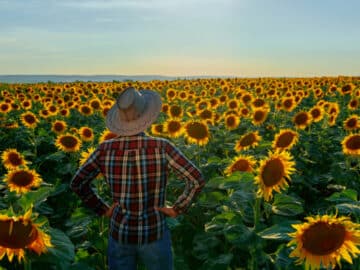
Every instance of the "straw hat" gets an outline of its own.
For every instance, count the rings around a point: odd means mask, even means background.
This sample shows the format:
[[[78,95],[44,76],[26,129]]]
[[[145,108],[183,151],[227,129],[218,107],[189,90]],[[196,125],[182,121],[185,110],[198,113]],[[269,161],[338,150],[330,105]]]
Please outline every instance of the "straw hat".
[[[137,134],[144,131],[157,119],[162,107],[161,97],[157,92],[149,90],[140,90],[138,91],[132,87],[127,88],[117,97],[116,102],[108,112],[106,118],[106,125],[109,130],[114,133],[121,136],[128,136]]]

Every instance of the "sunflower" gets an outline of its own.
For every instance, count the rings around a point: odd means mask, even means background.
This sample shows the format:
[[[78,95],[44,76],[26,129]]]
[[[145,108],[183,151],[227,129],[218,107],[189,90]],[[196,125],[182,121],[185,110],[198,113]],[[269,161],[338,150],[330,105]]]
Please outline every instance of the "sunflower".
[[[341,143],[342,145],[342,149],[344,154],[354,156],[360,156],[360,134],[351,134],[347,136],[346,136]]]
[[[349,83],[344,85],[343,85],[340,90],[340,92],[342,95],[351,94],[355,87],[355,85],[351,83]]]
[[[209,101],[211,108],[215,109],[219,106],[220,102],[218,98],[216,97],[212,97]]]
[[[206,145],[209,141],[210,134],[206,123],[199,121],[191,121],[187,123],[186,123],[184,127],[185,133],[185,138],[189,141],[187,142],[194,143],[200,145]]]
[[[212,111],[208,109],[203,109],[205,110],[200,111],[197,113],[200,119],[206,121],[206,122],[210,122],[212,124],[214,120],[214,115],[213,111]]]
[[[231,130],[235,129],[239,126],[240,122],[240,119],[236,114],[232,113],[227,115],[224,117],[225,126],[227,130]]]
[[[57,120],[52,123],[52,127],[51,130],[57,134],[61,134],[62,133],[66,130],[67,126],[66,122],[61,120]]]
[[[87,160],[90,156],[95,150],[95,148],[94,147],[90,147],[86,150],[81,152],[80,155],[79,165],[82,166]]]
[[[246,155],[248,156],[242,155],[238,155],[240,156],[235,157],[230,165],[225,169],[224,173],[227,175],[229,175],[236,171],[245,172],[252,172],[254,167],[256,163],[256,161],[252,156]]]
[[[96,98],[94,98],[89,101],[90,107],[94,110],[100,110],[102,107],[100,100]]]
[[[296,245],[295,249],[290,253],[289,257],[297,257],[297,263],[300,264],[305,263],[305,269],[307,270],[311,269],[315,270],[322,269],[334,269],[338,265],[340,266],[341,259],[345,259],[348,263],[352,264],[352,258],[356,257],[360,254],[360,250],[356,246],[360,244],[360,239],[359,224],[352,223],[349,217],[339,217],[328,215],[318,215],[314,217],[309,216],[305,218],[308,221],[301,224],[293,224],[292,226],[296,231],[288,234],[292,239],[288,244],[288,246]]]
[[[58,109],[55,105],[51,104],[47,106],[46,105],[46,109],[50,112],[51,115],[56,115],[58,111]]]
[[[240,113],[242,117],[243,115],[245,117],[249,115],[250,113],[250,112],[249,108],[245,107],[243,107],[240,109]]]
[[[84,141],[88,142],[93,141],[94,137],[94,133],[92,129],[89,127],[83,126],[85,127],[81,127],[78,132],[79,132],[80,138]]]
[[[277,151],[273,152],[269,152],[269,156],[261,161],[260,160],[259,173],[255,178],[255,181],[259,186],[258,194],[264,197],[265,201],[269,201],[273,196],[272,192],[274,191],[278,192],[288,186],[287,180],[289,180],[290,174],[294,172],[295,170],[294,166],[295,164],[292,157],[288,152],[284,151],[282,152]]]
[[[235,99],[230,99],[227,103],[227,105],[228,109],[233,110],[235,110],[239,108],[239,101]]]
[[[4,150],[1,157],[2,157],[2,162],[5,168],[9,170],[15,169],[19,167],[20,166],[26,166],[27,162],[21,154],[15,149],[8,149]]]
[[[10,104],[3,102],[1,102],[0,105],[0,112],[5,114],[11,111],[11,109],[12,109]]]
[[[108,130],[104,130],[101,134],[99,138],[99,143],[101,143],[107,140],[108,140],[118,137],[118,135]]]
[[[171,88],[169,88],[166,92],[167,99],[170,100],[174,99],[176,97],[177,93],[175,89]]]
[[[272,146],[275,150],[287,150],[291,149],[293,145],[297,143],[299,135],[298,134],[298,133],[290,129],[281,129],[275,136]]]
[[[180,136],[183,132],[183,130],[181,122],[175,119],[168,119],[164,124],[163,128],[165,133],[167,133],[168,136],[172,138],[176,138]]]
[[[26,112],[22,114],[20,118],[23,125],[29,128],[35,128],[39,122],[39,121],[35,115],[31,112]]]
[[[357,109],[359,105],[359,100],[358,98],[354,98],[350,100],[347,106],[349,108],[347,109],[353,110]]]
[[[297,105],[295,100],[294,97],[286,97],[281,100],[281,108],[288,112],[294,111],[293,110],[296,106]]]
[[[313,122],[318,122],[322,120],[324,115],[324,111],[322,107],[320,106],[314,106],[310,111],[311,117]]]
[[[45,119],[50,117],[51,115],[51,114],[47,109],[43,109],[39,111],[39,115],[43,118]]]
[[[162,111],[163,113],[167,113],[169,109],[170,106],[168,105],[170,104],[164,103],[162,105]]]
[[[301,129],[305,129],[312,121],[311,114],[305,111],[300,111],[293,117],[293,121],[296,127],[297,128]]]
[[[185,91],[180,91],[178,95],[179,99],[184,101],[187,100],[188,96],[187,92]]]
[[[20,169],[22,168],[15,168],[17,169],[10,170],[5,177],[4,182],[6,182],[10,190],[10,191],[14,191],[17,193],[25,193],[31,190],[31,188],[36,187],[37,187],[41,184],[42,180],[35,170],[33,170],[26,168]]]
[[[87,116],[89,116],[93,114],[93,110],[90,106],[86,105],[82,105],[79,107],[79,111],[82,115]]]
[[[260,98],[256,98],[256,99],[252,101],[252,107],[256,108],[265,107],[266,107],[266,104],[265,100],[264,100]]]
[[[260,125],[266,120],[269,110],[265,108],[256,108],[253,113],[253,117],[252,121],[253,125]]]
[[[64,117],[68,117],[70,114],[70,112],[68,108],[63,108],[59,110],[59,115],[63,116]]]
[[[244,150],[257,146],[260,140],[261,140],[261,136],[259,136],[258,131],[254,131],[256,132],[250,132],[244,135],[236,142],[235,146],[235,150],[239,152],[240,151]]]
[[[46,253],[49,247],[52,247],[51,241],[51,237],[47,234],[40,228],[42,224],[36,224],[31,218],[32,212],[30,208],[23,216],[9,216],[4,214],[0,214],[0,261],[6,254],[11,263],[15,254],[16,255],[19,263],[25,258],[25,250],[33,251],[39,255],[43,253]]]
[[[344,119],[343,125],[345,130],[350,131],[355,130],[359,128],[360,128],[360,125],[359,116],[355,114],[354,114],[350,116],[345,120]]]
[[[170,106],[168,114],[171,116],[169,117],[176,118],[181,118],[183,114],[183,112],[182,108],[178,105],[173,105],[171,106]]]
[[[162,124],[152,124],[151,127],[151,133],[156,136],[162,135],[164,132],[164,124],[160,123]]]
[[[247,93],[241,96],[241,100],[243,104],[249,104],[252,100],[253,98],[251,94]]]
[[[60,135],[56,138],[55,145],[61,150],[65,152],[78,152],[81,146],[81,142],[78,138],[73,135],[69,134],[71,133],[67,133],[63,135]]]

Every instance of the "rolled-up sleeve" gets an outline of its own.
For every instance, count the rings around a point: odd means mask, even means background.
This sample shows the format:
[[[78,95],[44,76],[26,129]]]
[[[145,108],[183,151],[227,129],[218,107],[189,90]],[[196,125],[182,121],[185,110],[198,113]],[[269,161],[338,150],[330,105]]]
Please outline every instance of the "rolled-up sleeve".
[[[96,214],[100,216],[104,214],[108,210],[109,206],[97,195],[91,186],[91,183],[96,177],[100,172],[99,160],[98,160],[100,152],[98,149],[91,154],[87,160],[78,170],[75,174],[70,184],[70,188],[77,194],[87,207],[93,210]]]
[[[178,177],[186,182],[184,191],[177,199],[173,206],[174,210],[180,213],[186,212],[186,211],[190,204],[199,192],[201,191],[205,184],[204,178],[200,170],[188,159],[185,156],[182,152],[169,142],[168,142],[166,146],[166,154],[168,162],[171,168],[176,174]]]

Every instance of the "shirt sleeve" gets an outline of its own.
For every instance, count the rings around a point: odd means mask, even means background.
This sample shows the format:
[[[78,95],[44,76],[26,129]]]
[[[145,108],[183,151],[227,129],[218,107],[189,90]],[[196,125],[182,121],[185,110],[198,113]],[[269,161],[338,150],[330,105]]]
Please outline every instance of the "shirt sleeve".
[[[100,216],[104,214],[108,210],[109,206],[97,195],[91,186],[91,183],[96,177],[100,172],[98,157],[99,157],[100,151],[97,149],[91,154],[87,160],[78,170],[75,174],[70,184],[70,188],[77,194],[87,207],[93,210],[96,214]]]
[[[172,170],[176,173],[178,177],[186,182],[184,192],[180,195],[176,201],[173,206],[174,210],[180,213],[185,212],[189,206],[191,202],[202,189],[205,184],[205,181],[202,174],[198,168],[189,160],[185,156],[182,152],[169,142],[167,142],[166,151],[167,159]]]

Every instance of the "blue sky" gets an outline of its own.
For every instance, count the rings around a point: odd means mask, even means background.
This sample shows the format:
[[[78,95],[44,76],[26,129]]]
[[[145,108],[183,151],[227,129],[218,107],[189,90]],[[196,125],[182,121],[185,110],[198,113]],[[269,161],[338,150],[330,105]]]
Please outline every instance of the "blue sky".
[[[112,74],[129,75],[152,74],[178,76],[192,75],[257,77],[272,76],[319,76],[360,75],[360,0],[337,1],[333,0],[136,0],[58,0],[0,0],[0,74]]]

